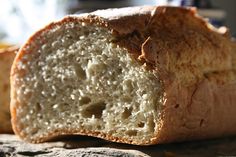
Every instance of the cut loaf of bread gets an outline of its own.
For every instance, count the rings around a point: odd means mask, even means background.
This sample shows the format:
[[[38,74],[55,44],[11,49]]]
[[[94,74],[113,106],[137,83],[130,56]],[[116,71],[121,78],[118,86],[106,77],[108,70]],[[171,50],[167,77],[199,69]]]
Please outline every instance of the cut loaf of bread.
[[[20,50],[14,62],[11,73],[11,107],[12,123],[15,133],[25,140],[31,142],[43,142],[61,135],[87,135],[101,138],[112,141],[141,145],[147,145],[187,140],[210,138],[236,134],[236,95],[235,52],[234,44],[225,28],[217,29],[197,15],[195,10],[190,8],[164,7],[154,7],[141,7],[101,10],[87,14],[68,16],[60,21],[51,23],[34,34],[24,45]]]
[[[0,133],[13,133],[11,125],[10,106],[10,71],[14,58],[16,54],[14,53],[16,52],[18,48],[15,46],[7,46],[3,48],[1,48],[0,49]]]

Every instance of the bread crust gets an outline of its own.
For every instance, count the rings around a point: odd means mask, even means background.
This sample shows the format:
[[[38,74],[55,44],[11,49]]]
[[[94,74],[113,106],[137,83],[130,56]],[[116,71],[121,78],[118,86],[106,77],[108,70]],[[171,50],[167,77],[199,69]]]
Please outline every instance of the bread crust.
[[[13,64],[11,74],[11,107],[12,123],[15,133],[25,140],[25,135],[21,134],[21,130],[16,118],[16,108],[22,104],[17,103],[17,98],[14,81],[14,73],[22,73],[17,69],[16,65],[26,53],[30,53],[27,48],[44,33],[55,27],[70,22],[83,22],[111,29],[116,40],[115,43],[128,49],[129,53],[142,63],[146,63],[151,69],[157,72],[163,84],[164,90],[164,96],[161,114],[159,121],[159,129],[154,137],[148,141],[132,141],[128,139],[116,138],[111,135],[97,132],[91,132],[87,130],[72,130],[64,129],[49,133],[47,137],[43,137],[32,142],[41,142],[52,138],[59,135],[72,134],[88,135],[98,137],[112,141],[141,145],[147,145],[197,139],[211,138],[236,134],[236,96],[236,78],[233,58],[236,50],[233,43],[228,32],[223,32],[216,29],[197,15],[196,10],[192,8],[162,7],[156,7],[139,7],[102,10],[87,14],[76,16],[68,16],[56,23],[52,23],[34,34],[20,50]],[[38,45],[34,45],[33,49],[37,49]]]
[[[10,120],[10,83],[10,69],[13,62],[14,56],[15,58],[15,53],[18,49],[18,47],[16,46],[11,46],[9,47],[0,49],[0,66],[1,70],[0,77],[0,117],[0,133],[13,133]]]

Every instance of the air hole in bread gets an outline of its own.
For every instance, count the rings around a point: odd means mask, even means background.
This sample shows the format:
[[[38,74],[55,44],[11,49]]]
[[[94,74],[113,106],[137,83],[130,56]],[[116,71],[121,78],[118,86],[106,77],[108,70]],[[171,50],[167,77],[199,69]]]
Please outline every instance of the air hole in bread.
[[[122,72],[122,68],[118,68],[117,70],[117,74],[121,74]]]
[[[85,70],[80,66],[82,65],[76,64],[75,67],[75,71],[78,78],[78,79],[82,79],[82,80],[86,79],[86,74]]]
[[[132,112],[132,108],[131,107],[129,108],[125,108],[124,112],[122,114],[122,118],[125,119],[126,119],[131,116]]]
[[[92,118],[94,116],[96,118],[100,118],[102,117],[102,113],[103,111],[106,107],[106,103],[102,101],[100,102],[89,104],[89,106],[88,106],[83,110],[82,115],[83,117],[88,118]]]
[[[143,128],[145,125],[145,123],[143,122],[139,122],[138,125],[138,127]]]
[[[129,130],[125,132],[127,133],[126,134],[130,136],[136,136],[137,134],[137,130]]]
[[[97,125],[97,129],[102,129],[101,125]]]
[[[68,103],[64,103],[61,105],[68,106],[70,105]]]
[[[36,112],[42,111],[40,110],[42,109],[40,103],[36,103],[36,107],[35,105],[36,109]]]
[[[91,99],[89,97],[85,96],[83,98],[82,96],[79,100],[79,105],[82,105],[80,106],[85,105],[91,102]]]

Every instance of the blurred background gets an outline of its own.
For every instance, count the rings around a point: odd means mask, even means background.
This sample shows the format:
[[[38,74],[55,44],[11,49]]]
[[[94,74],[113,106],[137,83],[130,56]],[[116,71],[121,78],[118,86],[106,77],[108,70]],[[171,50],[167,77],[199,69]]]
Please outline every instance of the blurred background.
[[[15,44],[21,44],[36,30],[42,27],[50,21],[59,19],[68,14],[78,14],[86,12],[90,12],[97,9],[113,8],[122,7],[134,6],[147,5],[161,5],[184,6],[196,6],[199,10],[199,14],[209,19],[212,24],[218,27],[224,25],[230,28],[231,33],[236,37],[236,0],[229,0],[225,1],[221,0],[29,0],[0,0],[0,42]]]

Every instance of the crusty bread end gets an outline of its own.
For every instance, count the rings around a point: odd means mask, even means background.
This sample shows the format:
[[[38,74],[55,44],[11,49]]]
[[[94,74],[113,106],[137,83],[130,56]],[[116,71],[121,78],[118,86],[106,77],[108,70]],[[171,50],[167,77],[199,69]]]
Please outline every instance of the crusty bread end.
[[[13,62],[14,58],[16,54],[15,53],[18,49],[18,47],[16,46],[8,46],[10,47],[2,48],[0,50],[0,133],[13,133],[12,126],[11,128],[11,123],[10,118],[11,120],[10,111],[10,72],[11,66]]]

